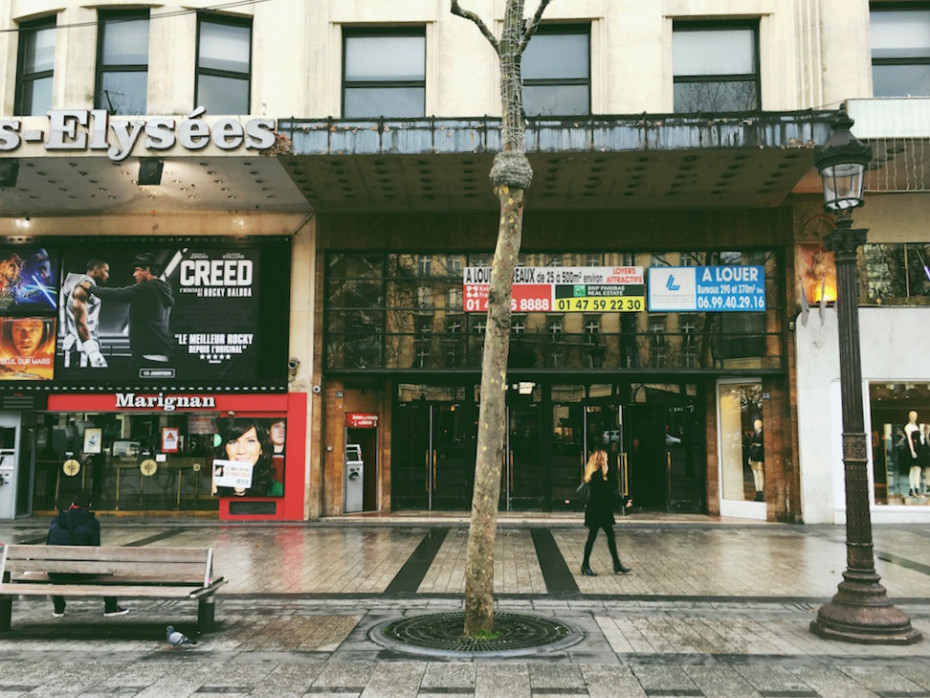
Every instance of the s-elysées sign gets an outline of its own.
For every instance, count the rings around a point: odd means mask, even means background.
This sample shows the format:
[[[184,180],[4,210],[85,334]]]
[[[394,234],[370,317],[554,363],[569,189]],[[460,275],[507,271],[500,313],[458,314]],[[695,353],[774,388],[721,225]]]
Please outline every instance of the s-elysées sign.
[[[211,144],[222,150],[235,150],[242,147],[255,151],[269,150],[275,143],[276,120],[268,118],[253,118],[242,123],[237,117],[221,117],[210,123],[204,120],[205,108],[199,107],[183,118],[161,117],[133,117],[111,120],[108,111],[99,109],[56,109],[47,112],[48,130],[23,128],[23,119],[0,119],[0,152],[14,151],[25,143],[41,143],[47,151],[103,151],[111,161],[121,161],[132,155],[137,145],[149,152],[167,151],[177,145],[187,150],[198,151]]]

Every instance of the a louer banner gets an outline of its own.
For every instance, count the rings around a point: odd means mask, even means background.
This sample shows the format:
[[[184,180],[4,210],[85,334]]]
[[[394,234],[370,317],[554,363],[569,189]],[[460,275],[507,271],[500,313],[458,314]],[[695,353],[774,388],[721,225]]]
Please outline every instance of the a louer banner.
[[[211,247],[196,242],[190,246],[100,245],[98,249],[67,250],[63,255],[60,294],[56,378],[67,380],[232,380],[253,378],[259,361],[260,262],[262,251],[261,247]]]

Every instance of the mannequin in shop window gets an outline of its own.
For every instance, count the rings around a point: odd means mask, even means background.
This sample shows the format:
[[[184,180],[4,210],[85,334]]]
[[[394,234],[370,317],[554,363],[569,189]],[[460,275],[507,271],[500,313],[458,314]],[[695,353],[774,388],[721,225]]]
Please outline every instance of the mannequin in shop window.
[[[906,452],[909,468],[909,496],[913,497],[919,495],[920,491],[920,474],[921,470],[920,455],[921,450],[924,440],[920,427],[917,422],[918,414],[915,410],[908,413],[908,422],[904,428],[908,448]]]
[[[753,424],[754,430],[750,440],[748,463],[753,474],[755,490],[756,490],[755,501],[759,502],[764,501],[764,462],[763,423],[761,419],[755,419]]]
[[[926,495],[930,494],[930,425],[926,424],[922,425],[923,439],[922,450],[918,453],[919,457],[920,465],[923,471],[923,489],[922,494]]]
[[[923,479],[923,490],[921,486],[921,474],[925,473],[928,465],[930,465],[930,425],[926,424],[920,424],[920,444],[918,450],[918,471],[913,485],[916,496],[922,496],[927,485],[927,477]]]

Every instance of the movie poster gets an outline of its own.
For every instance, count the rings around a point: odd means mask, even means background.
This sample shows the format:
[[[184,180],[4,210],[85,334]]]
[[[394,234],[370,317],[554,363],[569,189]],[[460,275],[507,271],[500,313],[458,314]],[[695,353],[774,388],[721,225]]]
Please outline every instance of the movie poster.
[[[58,270],[57,259],[49,254],[44,248],[25,248],[0,247],[0,312],[11,314],[54,312],[57,308],[57,288]]]
[[[256,335],[259,325],[260,247],[225,248],[200,246],[146,247],[130,244],[82,251],[70,250],[63,254],[59,320],[58,377],[64,380],[91,379],[120,380],[135,379],[175,381],[246,380],[254,377],[259,358]]]
[[[215,456],[212,462],[212,493],[219,496],[236,497],[280,497],[284,495],[285,470],[286,420],[282,418],[222,418],[217,420],[216,427]]]
[[[54,373],[54,363],[56,324],[54,318],[29,316],[0,316],[0,380],[27,381],[37,381],[52,380]]]

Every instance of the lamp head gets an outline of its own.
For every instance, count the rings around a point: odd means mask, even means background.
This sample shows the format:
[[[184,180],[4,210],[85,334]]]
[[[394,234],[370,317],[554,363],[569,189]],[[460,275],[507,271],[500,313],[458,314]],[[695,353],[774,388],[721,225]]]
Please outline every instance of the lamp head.
[[[842,108],[833,124],[833,135],[815,156],[815,164],[821,176],[825,200],[825,210],[839,215],[848,216],[853,208],[863,205],[864,171],[872,156],[871,147],[857,139],[850,130],[854,122]]]

